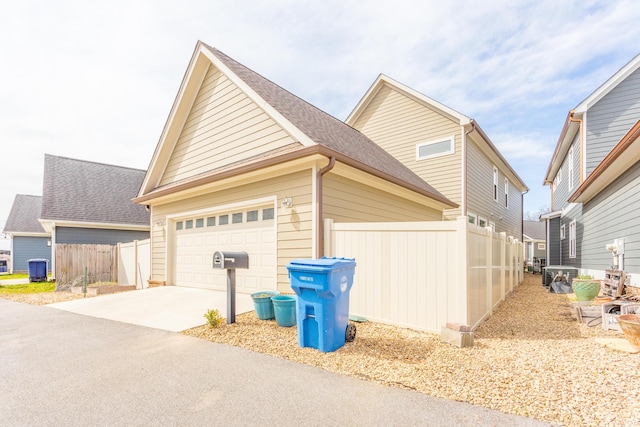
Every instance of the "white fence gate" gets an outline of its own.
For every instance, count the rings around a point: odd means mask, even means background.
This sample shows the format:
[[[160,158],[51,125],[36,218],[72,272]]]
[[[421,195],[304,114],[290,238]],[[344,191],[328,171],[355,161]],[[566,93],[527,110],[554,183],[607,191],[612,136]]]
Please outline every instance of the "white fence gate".
[[[453,221],[405,223],[334,223],[330,219],[325,222],[325,247],[332,256],[355,258],[357,263],[353,287],[350,296],[350,314],[363,316],[371,320],[421,330],[437,332],[448,322],[470,325],[475,329],[523,279],[522,244],[511,237],[469,224],[465,216]]]
[[[136,285],[138,290],[146,287],[145,285],[150,278],[151,252],[150,239],[139,241],[135,241],[128,243],[122,243],[118,244],[118,285]]]

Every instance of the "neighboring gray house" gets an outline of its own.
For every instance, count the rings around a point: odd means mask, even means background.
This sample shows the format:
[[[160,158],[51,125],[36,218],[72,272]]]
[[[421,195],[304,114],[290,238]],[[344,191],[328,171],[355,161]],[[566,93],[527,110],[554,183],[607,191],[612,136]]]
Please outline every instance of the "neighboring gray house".
[[[605,270],[616,264],[631,274],[631,283],[640,286],[640,181],[640,65],[639,54],[590,95],[568,114],[554,153],[546,174],[544,184],[550,186],[552,212],[542,216],[547,222],[547,264],[563,264],[579,268],[582,274],[590,274],[603,279]]]
[[[45,154],[42,205],[41,213],[39,219],[45,231],[51,235],[52,247],[52,271],[55,271],[55,245],[60,243],[73,244],[116,244],[149,238],[150,220],[149,212],[141,205],[134,204],[132,200],[137,194],[146,172],[141,170],[61,157]]]
[[[523,234],[524,252],[525,266],[533,266],[534,258],[546,259],[546,226],[545,222],[533,221],[524,220],[523,223]]]
[[[42,196],[25,195],[17,194],[15,198],[4,228],[4,233],[8,235],[11,241],[10,272],[28,272],[28,259],[47,259],[49,272],[51,269],[51,235],[45,231],[38,220],[41,210],[42,200]]]

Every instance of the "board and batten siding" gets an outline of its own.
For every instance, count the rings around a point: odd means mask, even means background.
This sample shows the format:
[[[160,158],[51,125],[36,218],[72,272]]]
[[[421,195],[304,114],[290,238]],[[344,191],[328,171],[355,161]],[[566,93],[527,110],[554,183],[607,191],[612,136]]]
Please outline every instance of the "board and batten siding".
[[[640,117],[640,68],[629,76],[588,110],[586,114],[587,145],[586,150],[586,166],[587,176],[604,158]]]
[[[336,222],[395,222],[418,221],[442,221],[442,211],[426,207],[419,204],[341,176],[329,173],[323,179],[323,212],[324,218],[331,219]]]
[[[452,201],[460,205],[462,197],[461,161],[461,129],[458,123],[435,110],[385,85],[378,92],[355,122],[353,126],[407,166],[415,173]],[[416,145],[447,138],[454,136],[454,153],[422,160],[416,160]],[[445,218],[454,219],[460,215],[460,208],[445,210]]]
[[[11,268],[13,272],[28,272],[28,259],[48,259],[48,270],[51,271],[51,247],[47,244],[51,237],[21,236],[13,236],[12,241],[12,263]]]
[[[473,141],[469,140],[467,144],[467,212],[487,220],[487,222],[495,224],[496,233],[505,232],[507,236],[511,236],[522,242],[522,195],[513,182],[509,182],[508,207],[505,206],[505,200],[504,183],[505,175],[499,166],[490,161]],[[494,165],[498,170],[498,181],[497,202],[493,198],[493,175]]]
[[[605,248],[607,243],[612,243],[615,239],[624,238],[625,243],[624,268],[632,275],[632,279],[636,284],[640,283],[640,215],[638,214],[640,205],[640,162],[638,162],[591,200],[582,206],[582,227],[578,226],[578,255],[581,255],[581,268],[604,270],[611,267],[613,257]]]
[[[312,254],[312,171],[309,169],[278,177],[259,181],[254,183],[173,202],[152,207],[152,224],[159,220],[165,221],[167,217],[195,211],[208,209],[215,210],[217,207],[271,197],[281,200],[284,196],[292,198],[294,209],[283,209],[276,205],[277,235],[278,289],[288,288],[289,282],[286,266],[294,258],[310,258]],[[173,231],[174,223],[167,221],[167,232],[155,227],[152,232],[152,281],[167,281],[168,285],[173,285],[166,276],[167,262],[167,240]]]
[[[135,240],[143,240],[149,238],[149,231],[129,230],[107,229],[68,227],[62,227],[60,226],[55,228],[55,239],[57,244],[98,244],[115,245],[119,243],[124,243],[131,242]]]
[[[547,243],[547,258],[546,265],[559,265],[563,262],[561,258],[561,246],[564,241],[560,241],[560,237],[561,217],[555,217],[548,220],[548,235],[549,237]],[[567,234],[568,236],[568,229]]]
[[[282,147],[295,142],[287,133],[242,91],[222,73],[218,69],[211,65],[206,75],[176,144],[159,185],[165,185],[209,171]]]

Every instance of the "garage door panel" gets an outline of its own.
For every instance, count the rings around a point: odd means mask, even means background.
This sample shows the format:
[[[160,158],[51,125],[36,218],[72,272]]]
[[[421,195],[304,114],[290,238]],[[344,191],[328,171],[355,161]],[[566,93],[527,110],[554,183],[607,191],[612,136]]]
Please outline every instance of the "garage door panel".
[[[200,287],[219,290],[226,290],[227,282],[226,270],[213,270],[212,265],[212,259],[214,251],[246,251],[249,256],[249,270],[240,269],[236,270],[236,291],[240,293],[249,293],[264,289],[276,289],[276,266],[275,223],[271,220],[266,222],[255,222],[182,230],[177,232],[174,239],[175,244],[174,251],[176,285],[183,286]]]

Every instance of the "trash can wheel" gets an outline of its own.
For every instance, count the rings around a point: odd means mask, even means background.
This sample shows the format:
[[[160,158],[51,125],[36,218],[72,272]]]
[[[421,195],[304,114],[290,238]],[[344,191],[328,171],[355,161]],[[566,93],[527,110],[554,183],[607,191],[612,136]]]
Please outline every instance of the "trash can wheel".
[[[347,326],[346,330],[346,334],[345,338],[346,342],[352,342],[355,340],[356,334],[356,326],[353,324],[349,323]]]

